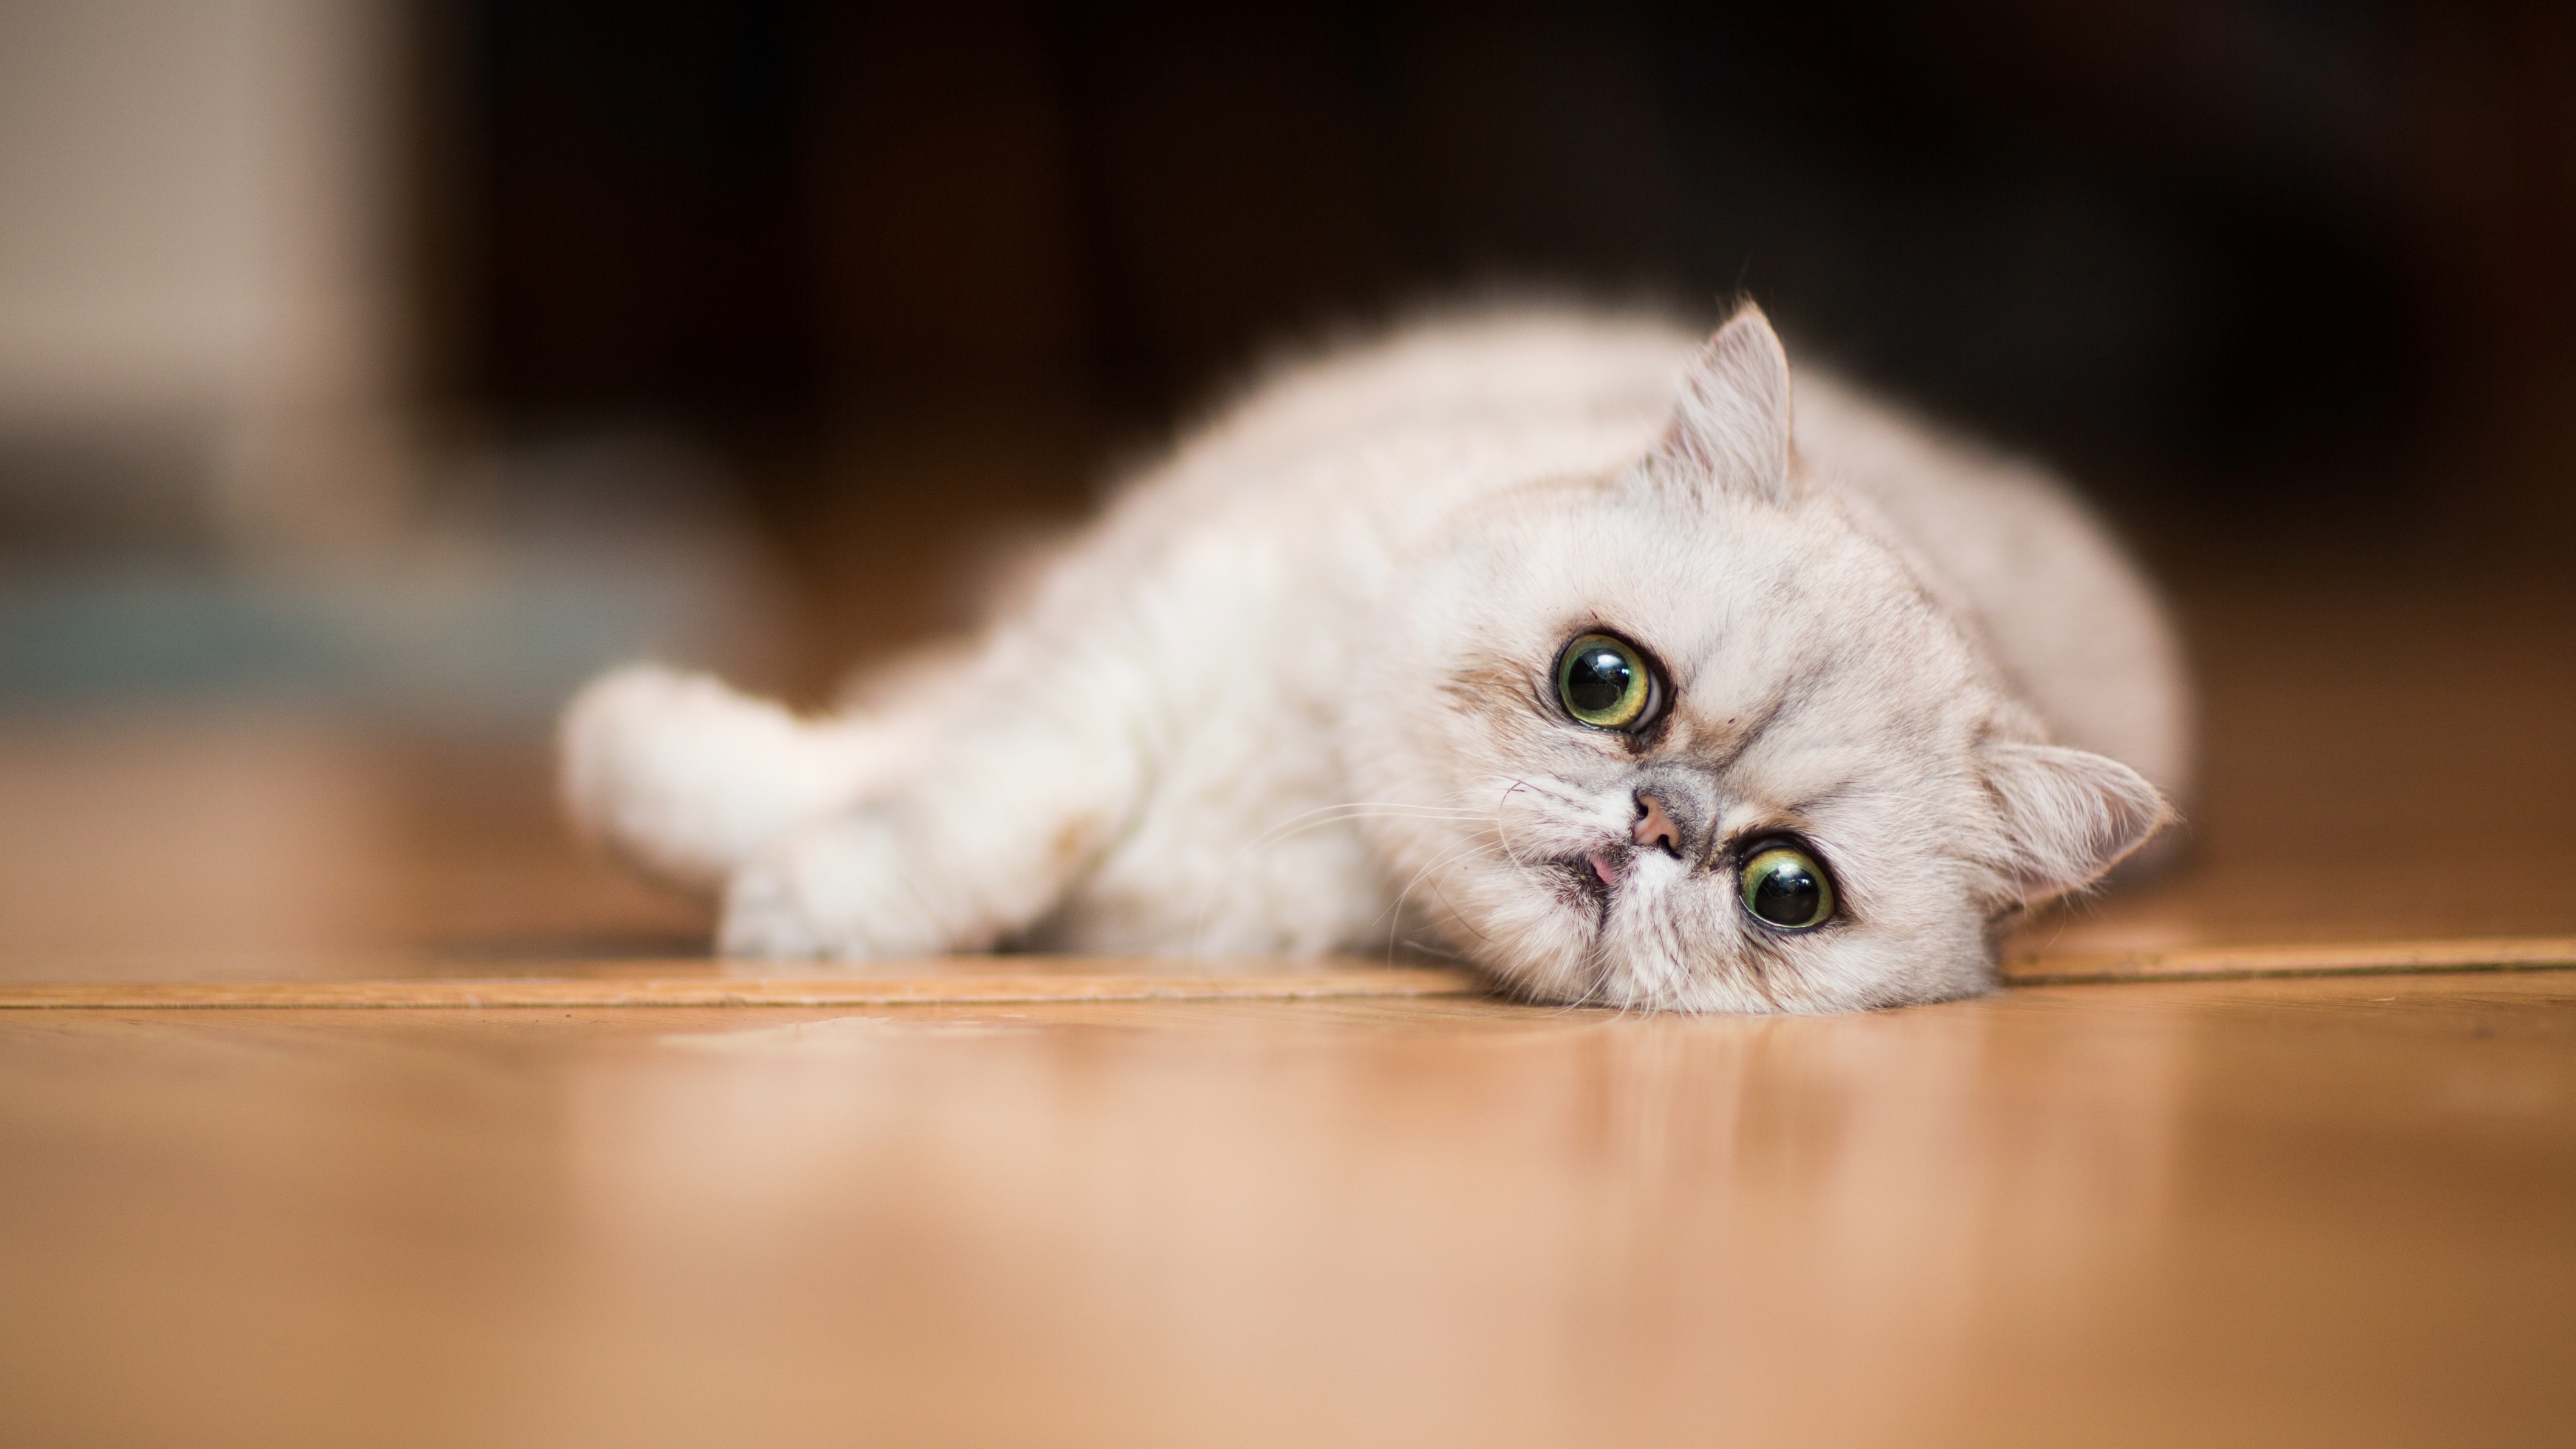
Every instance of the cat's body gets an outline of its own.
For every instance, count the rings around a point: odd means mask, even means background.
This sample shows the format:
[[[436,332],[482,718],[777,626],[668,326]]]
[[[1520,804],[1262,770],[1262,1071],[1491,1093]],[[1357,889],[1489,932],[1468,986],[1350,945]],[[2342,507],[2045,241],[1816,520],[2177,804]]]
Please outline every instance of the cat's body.
[[[1472,958],[1534,996],[1706,1009],[1827,1009],[1962,994],[1989,980],[1995,929],[2025,903],[2084,884],[2154,830],[2164,806],[2117,758],[2170,792],[2187,783],[2186,703],[2174,648],[2150,594],[2094,525],[2045,477],[1942,440],[1823,378],[1800,376],[1791,450],[1786,362],[1750,309],[1708,346],[1655,321],[1518,312],[1434,324],[1282,374],[1185,443],[1053,564],[973,648],[889,674],[853,712],[805,722],[698,677],[630,670],[596,684],[567,716],[567,798],[585,826],[663,876],[727,890],[722,945],[732,954],[853,958],[1028,946],[1093,952],[1301,954],[1422,945]],[[1747,853],[1789,842],[1830,915],[1792,930],[1755,917]],[[1576,718],[1568,640],[1606,640],[1578,663],[1636,685],[1637,718],[1606,728]]]

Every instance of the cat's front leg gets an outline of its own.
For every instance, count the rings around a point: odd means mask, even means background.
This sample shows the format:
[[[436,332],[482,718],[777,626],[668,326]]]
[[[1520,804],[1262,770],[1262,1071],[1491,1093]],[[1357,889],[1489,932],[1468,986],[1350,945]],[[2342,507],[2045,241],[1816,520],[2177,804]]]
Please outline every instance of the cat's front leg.
[[[734,873],[727,890],[718,947],[729,957],[873,959],[985,950],[1045,915],[1125,824],[1140,779],[1132,751],[1092,742],[1056,721],[1053,727],[981,730],[926,754],[904,782],[783,838]]]
[[[927,955],[977,948],[965,912],[921,898],[928,873],[917,870],[919,851],[907,848],[899,826],[871,810],[814,823],[770,847],[735,873],[727,887],[718,944],[721,953],[730,957],[863,959]]]

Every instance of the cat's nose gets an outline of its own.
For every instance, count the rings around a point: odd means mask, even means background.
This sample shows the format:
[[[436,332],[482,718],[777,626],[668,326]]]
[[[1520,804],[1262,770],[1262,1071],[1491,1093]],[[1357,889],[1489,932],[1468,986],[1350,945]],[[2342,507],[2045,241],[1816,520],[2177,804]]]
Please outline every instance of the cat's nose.
[[[1661,798],[1652,792],[1640,791],[1636,796],[1639,813],[1632,830],[1632,842],[1639,847],[1656,847],[1677,858],[1682,854],[1683,834],[1667,811]]]

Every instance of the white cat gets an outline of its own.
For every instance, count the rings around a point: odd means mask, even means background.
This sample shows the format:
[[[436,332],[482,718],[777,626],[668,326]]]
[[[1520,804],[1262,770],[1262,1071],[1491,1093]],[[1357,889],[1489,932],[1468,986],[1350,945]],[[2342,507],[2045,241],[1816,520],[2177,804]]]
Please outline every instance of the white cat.
[[[2185,690],[2174,643],[2150,592],[2087,515],[2044,475],[1946,440],[1820,376],[1799,377],[1793,445],[1790,366],[1764,317],[1748,306],[1704,345],[1654,320],[1519,311],[1427,324],[1273,377],[1134,486],[972,647],[883,676],[865,708],[807,721],[701,676],[634,668],[594,683],[564,722],[565,793],[578,822],[650,871],[725,892],[720,948],[734,956],[860,959],[1026,946],[1105,953],[1383,953],[1393,944],[1464,957],[1531,998],[1691,1010],[1832,1010],[1954,997],[1989,986],[1998,935],[2027,905],[2089,883],[2158,830],[2189,769]]]

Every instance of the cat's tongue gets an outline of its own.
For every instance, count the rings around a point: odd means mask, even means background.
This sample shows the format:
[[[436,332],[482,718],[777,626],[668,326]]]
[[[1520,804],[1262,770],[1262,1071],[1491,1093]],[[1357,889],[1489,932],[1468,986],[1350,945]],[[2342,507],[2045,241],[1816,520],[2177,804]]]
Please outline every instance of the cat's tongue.
[[[1611,851],[1601,850],[1590,853],[1588,860],[1593,870],[1605,886],[1616,886],[1624,872],[1624,861]]]

